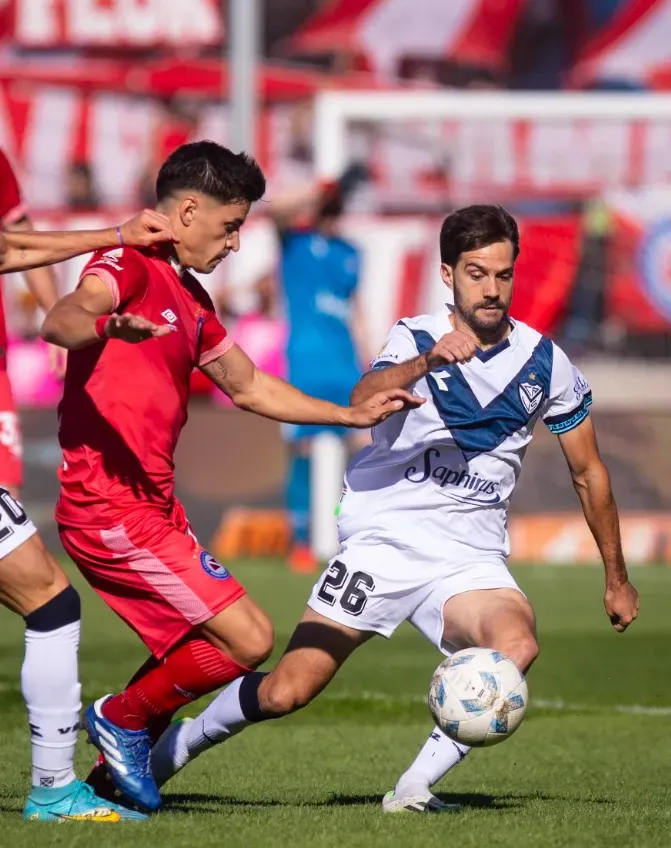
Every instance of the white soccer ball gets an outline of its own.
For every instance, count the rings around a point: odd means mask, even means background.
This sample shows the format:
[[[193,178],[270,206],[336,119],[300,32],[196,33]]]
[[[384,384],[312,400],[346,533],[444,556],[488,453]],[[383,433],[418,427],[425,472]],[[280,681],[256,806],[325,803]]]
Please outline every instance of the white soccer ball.
[[[429,706],[436,724],[448,737],[467,746],[482,747],[494,745],[505,740],[517,730],[525,715],[528,703],[528,688],[524,677],[510,659],[499,652],[484,648],[473,648],[458,651],[439,665],[432,678],[429,693]]]

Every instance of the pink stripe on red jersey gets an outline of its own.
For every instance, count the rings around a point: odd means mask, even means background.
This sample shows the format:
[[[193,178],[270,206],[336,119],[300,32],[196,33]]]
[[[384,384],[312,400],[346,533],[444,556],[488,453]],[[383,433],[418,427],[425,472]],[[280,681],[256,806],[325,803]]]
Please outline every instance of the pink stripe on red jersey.
[[[202,367],[212,362],[229,351],[235,342],[229,337],[227,337],[213,348],[202,353],[199,360],[199,366]]]
[[[2,226],[10,226],[20,221],[28,215],[28,209],[27,204],[21,203],[6,213],[2,219]]]
[[[87,276],[91,275],[96,276],[108,287],[113,299],[112,312],[118,308],[120,301],[120,297],[119,288],[116,280],[113,275],[109,270],[94,265],[85,269],[80,278],[80,282]]]
[[[123,525],[119,525],[108,530],[100,530],[100,536],[103,544],[113,553],[123,557],[131,570],[137,573],[194,627],[212,618],[214,614],[200,598],[172,570],[148,550],[135,547],[129,538]]]

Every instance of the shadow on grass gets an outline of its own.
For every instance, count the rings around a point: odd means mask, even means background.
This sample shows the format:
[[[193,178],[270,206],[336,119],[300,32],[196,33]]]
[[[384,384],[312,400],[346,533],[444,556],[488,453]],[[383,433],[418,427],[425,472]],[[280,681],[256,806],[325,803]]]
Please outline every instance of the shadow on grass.
[[[200,793],[180,793],[164,797],[163,810],[173,812],[183,813],[204,812],[220,813],[222,805],[234,808],[280,808],[299,807],[321,809],[344,807],[379,807],[381,803],[381,794],[367,794],[351,795],[335,794],[324,800],[287,802],[274,799],[248,799]],[[458,803],[464,808],[493,809],[523,807],[522,798],[505,797],[500,799],[490,795],[473,793],[456,795],[440,795],[440,799],[448,803]]]
[[[163,808],[166,812],[187,813],[199,812],[220,814],[222,806],[251,809],[300,807],[321,809],[343,807],[379,807],[381,803],[381,794],[366,794],[352,795],[334,794],[324,800],[287,802],[274,799],[247,799],[230,796],[201,793],[177,793],[165,796]],[[461,805],[464,810],[471,809],[502,811],[524,808],[534,801],[562,802],[568,804],[611,805],[616,802],[607,798],[586,798],[577,796],[555,795],[541,793],[511,794],[497,796],[481,793],[441,793],[436,796],[445,803]]]

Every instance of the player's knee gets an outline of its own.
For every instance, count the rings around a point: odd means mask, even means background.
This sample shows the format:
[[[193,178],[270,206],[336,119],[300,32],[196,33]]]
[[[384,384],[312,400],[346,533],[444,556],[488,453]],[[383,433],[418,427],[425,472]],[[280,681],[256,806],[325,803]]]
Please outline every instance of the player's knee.
[[[59,566],[45,559],[40,562],[35,574],[34,587],[36,591],[40,593],[41,597],[51,600],[62,593],[66,589],[70,586],[68,578]]]
[[[259,694],[260,706],[265,713],[274,717],[279,717],[296,711],[306,706],[312,699],[313,695],[309,687],[297,679],[284,676],[275,677],[271,674],[266,678],[265,685],[260,688]]]
[[[514,661],[518,668],[525,674],[539,655],[539,645],[533,633],[524,633],[513,636],[508,640],[503,652]]]

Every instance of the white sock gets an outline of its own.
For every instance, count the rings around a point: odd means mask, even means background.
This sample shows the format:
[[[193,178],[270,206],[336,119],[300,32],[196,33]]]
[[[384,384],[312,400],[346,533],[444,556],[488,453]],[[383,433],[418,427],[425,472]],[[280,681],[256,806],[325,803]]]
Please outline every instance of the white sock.
[[[394,791],[401,792],[409,787],[428,789],[440,780],[444,775],[461,761],[471,749],[464,745],[453,741],[436,727],[432,732],[409,769],[401,776]]]
[[[240,732],[251,723],[245,718],[240,704],[239,691],[243,678],[239,678],[219,694],[202,713],[186,726],[180,740],[181,751],[176,752],[179,758],[186,757],[185,761],[190,761],[206,750],[230,738]]]
[[[78,679],[77,653],[79,644],[80,622],[76,621],[54,630],[42,631],[25,629],[25,655],[21,673],[21,689],[27,708],[30,727],[32,754],[32,786],[43,788],[62,787],[75,780],[73,764],[81,705],[81,689]]]

